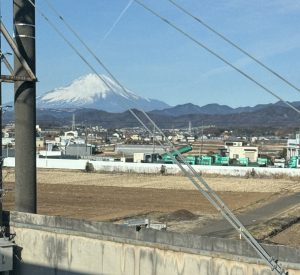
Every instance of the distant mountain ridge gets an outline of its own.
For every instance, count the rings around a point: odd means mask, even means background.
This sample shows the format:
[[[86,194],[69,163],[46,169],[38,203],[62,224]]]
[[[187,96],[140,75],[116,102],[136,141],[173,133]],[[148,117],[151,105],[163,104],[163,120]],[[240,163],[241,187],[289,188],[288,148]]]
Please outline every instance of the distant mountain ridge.
[[[208,107],[212,107],[220,113],[218,114],[210,114],[200,113],[175,115],[171,115],[170,109],[174,111],[177,106],[172,108],[168,108],[168,114],[163,113],[166,110],[147,112],[160,128],[161,127],[165,129],[170,128],[187,128],[190,121],[193,127],[198,127],[202,125],[214,125],[217,127],[240,127],[253,128],[260,127],[264,128],[269,127],[281,128],[295,127],[299,127],[299,120],[300,116],[292,109],[281,103],[272,104],[259,105],[252,107],[243,107],[246,111],[242,112],[242,107],[231,110],[228,110],[232,113],[223,113],[229,108],[215,108],[214,104],[210,104],[204,111],[211,112]],[[129,111],[114,113],[96,109],[86,108],[63,108],[45,109],[41,108],[37,110],[37,123],[43,127],[51,128],[51,126],[58,127],[67,125],[71,125],[72,117],[75,114],[77,124],[100,125],[105,128],[141,127],[138,121],[132,115]],[[185,104],[178,107],[183,114],[186,105],[193,112],[198,111],[201,107],[191,104]],[[3,118],[6,123],[14,120],[14,111],[7,111]],[[299,108],[300,102],[293,102],[293,105]],[[136,111],[138,115],[141,112]]]
[[[113,113],[118,113],[123,112],[131,108],[135,108],[142,109],[153,114],[176,117],[186,115],[199,114],[218,115],[237,114],[247,112],[253,112],[264,109],[271,106],[287,106],[282,102],[266,104],[260,104],[253,107],[248,106],[244,107],[233,108],[229,106],[215,103],[199,106],[192,103],[181,104],[173,107],[162,101],[155,99],[149,99],[137,95],[125,88],[126,93],[118,84],[108,77],[104,75],[99,76],[95,74],[88,74],[75,80],[69,85],[65,87],[57,88],[42,95],[37,98],[37,108],[42,109],[80,109],[84,108],[101,110]],[[296,107],[300,107],[300,101],[291,103]]]
[[[124,91],[120,86],[111,79],[104,75],[100,76],[104,81],[94,74],[88,74],[75,80],[68,86],[55,89],[38,97],[37,98],[37,122],[42,125],[55,126],[69,125],[72,119],[72,115],[75,114],[77,123],[86,123],[100,125],[106,128],[133,127],[140,126],[140,125],[127,109],[134,108],[142,109],[148,113],[160,127],[167,128],[175,127],[186,128],[190,121],[194,127],[200,126],[204,123],[207,125],[242,127],[299,127],[299,118],[295,111],[288,107],[282,102],[266,104],[261,104],[251,107],[250,106],[234,108],[226,105],[222,105],[215,103],[199,106],[192,103],[182,104],[172,107],[160,100],[144,98],[135,94],[129,90]],[[7,121],[14,119],[14,112],[7,112],[4,119]],[[300,101],[290,103],[295,107],[300,108]]]
[[[249,128],[264,127],[299,127],[299,115],[295,111],[290,108],[274,104],[255,111],[238,113],[224,114],[188,114],[177,116],[166,115],[153,112],[148,113],[158,126],[165,129],[176,128],[187,128],[190,121],[193,127],[198,127],[202,125],[214,125],[217,127],[244,127]],[[105,111],[94,109],[80,108],[66,109],[37,109],[37,123],[43,127],[53,127],[71,125],[72,117],[75,114],[77,124],[100,125],[105,128],[141,127],[138,121],[132,115],[129,111],[118,113],[110,113]],[[14,112],[10,111],[5,113],[4,119],[6,122],[15,120],[13,116]],[[139,111],[135,112],[143,117]]]
[[[178,116],[198,114],[218,115],[222,115],[235,114],[255,112],[261,110],[271,107],[287,107],[287,105],[280,101],[273,104],[272,103],[266,104],[260,104],[252,107],[248,106],[244,107],[233,108],[226,105],[222,105],[214,103],[205,105],[201,107],[197,105],[190,103],[183,104],[161,110],[154,110],[149,113],[161,115],[172,116],[176,117]],[[300,108],[300,100],[295,102],[289,102],[294,106]]]

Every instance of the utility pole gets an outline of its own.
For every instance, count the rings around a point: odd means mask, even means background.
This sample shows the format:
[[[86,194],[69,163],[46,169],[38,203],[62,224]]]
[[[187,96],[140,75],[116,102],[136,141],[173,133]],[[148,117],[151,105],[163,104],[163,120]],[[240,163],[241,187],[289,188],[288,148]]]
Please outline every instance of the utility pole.
[[[75,131],[75,113],[73,113],[72,118],[72,131]]]
[[[203,145],[203,141],[204,127],[203,121],[202,120],[201,129],[201,142],[200,153],[200,157],[202,155]]]
[[[155,124],[153,127],[153,155],[155,152]]]
[[[16,143],[16,155],[15,159],[16,165],[16,187],[15,196],[16,210],[21,212],[36,213],[37,209],[36,203],[37,199],[36,190],[36,83],[33,81],[28,81],[15,81],[14,86],[15,120],[16,131],[15,135]],[[20,53],[27,63],[34,74],[36,70],[35,49],[35,9],[29,1],[25,0],[13,0],[14,24],[15,42]],[[14,75],[17,77],[24,77],[28,76],[24,68],[15,53],[14,58]],[[36,1],[32,0],[33,4]]]

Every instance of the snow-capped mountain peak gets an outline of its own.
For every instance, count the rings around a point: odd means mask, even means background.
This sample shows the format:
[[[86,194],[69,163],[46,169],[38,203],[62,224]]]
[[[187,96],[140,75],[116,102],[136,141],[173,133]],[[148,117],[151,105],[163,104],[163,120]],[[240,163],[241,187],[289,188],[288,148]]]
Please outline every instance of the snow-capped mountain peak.
[[[45,94],[42,99],[49,102],[65,101],[66,102],[74,102],[78,101],[85,102],[93,102],[95,97],[102,98],[106,98],[109,94],[116,93],[128,99],[128,95],[113,81],[109,78],[101,74],[101,78],[94,74],[88,74],[77,79],[72,82],[70,86],[57,88],[55,90]],[[130,95],[139,98],[133,94]],[[111,87],[112,89],[108,88]]]
[[[156,100],[140,97],[126,89],[126,94],[124,91],[118,84],[108,77],[104,75],[98,76],[94,74],[88,74],[73,81],[69,86],[57,88],[37,98],[37,106],[41,108],[69,108],[80,107],[101,109],[112,112],[124,111],[125,109],[132,108],[142,108],[147,111],[149,110],[166,108],[168,105],[163,102]]]

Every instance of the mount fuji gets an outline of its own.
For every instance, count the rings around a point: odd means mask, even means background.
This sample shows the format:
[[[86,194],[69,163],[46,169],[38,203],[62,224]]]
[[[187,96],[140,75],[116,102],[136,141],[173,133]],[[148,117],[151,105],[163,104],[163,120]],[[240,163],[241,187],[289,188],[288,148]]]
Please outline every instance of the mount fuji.
[[[90,108],[102,110],[110,112],[122,112],[130,108],[141,108],[146,111],[159,110],[169,107],[169,105],[163,102],[158,100],[141,97],[126,89],[126,94],[118,84],[108,77],[104,75],[100,76],[105,80],[103,81],[95,74],[88,74],[75,80],[68,86],[55,89],[46,93],[41,96],[37,97],[37,107],[41,109],[53,109],[57,108],[61,109],[74,108]],[[105,84],[106,82],[110,88]]]

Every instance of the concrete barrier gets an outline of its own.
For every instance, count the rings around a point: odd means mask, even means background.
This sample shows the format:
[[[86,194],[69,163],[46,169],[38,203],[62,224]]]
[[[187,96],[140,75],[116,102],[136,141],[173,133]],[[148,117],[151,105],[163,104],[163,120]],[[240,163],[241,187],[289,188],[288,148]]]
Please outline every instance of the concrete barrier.
[[[77,274],[152,275],[156,274],[189,275],[193,274],[208,275],[270,275],[274,273],[260,260],[250,245],[240,240],[230,240],[167,232],[144,229],[137,231],[133,228],[109,223],[95,222],[14,212],[10,212],[9,224],[11,232],[15,234],[14,240],[17,246],[15,253],[13,274],[57,274]],[[280,260],[291,275],[300,275],[300,249],[278,246],[266,246],[267,251],[272,255]]]

